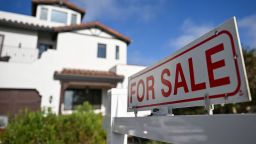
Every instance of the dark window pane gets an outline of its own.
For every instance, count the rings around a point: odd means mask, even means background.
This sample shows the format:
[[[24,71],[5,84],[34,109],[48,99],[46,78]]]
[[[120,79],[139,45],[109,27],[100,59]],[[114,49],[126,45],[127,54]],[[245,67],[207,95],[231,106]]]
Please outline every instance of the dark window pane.
[[[101,91],[100,89],[69,89],[65,91],[64,96],[64,109],[67,110],[71,110],[75,109],[75,107],[82,104],[86,101],[90,103],[93,107],[95,109],[100,109],[101,107],[101,100],[102,96]]]
[[[53,46],[51,44],[39,43],[38,46],[39,53],[38,54],[38,58],[41,58],[42,54],[48,50],[49,49],[53,49]]]
[[[47,20],[48,10],[47,8],[41,8],[40,19],[43,20]]]
[[[67,13],[59,11],[53,10],[52,11],[51,21],[54,22],[62,23],[66,24],[67,22]]]
[[[119,46],[116,46],[116,58],[118,61],[119,57]]]
[[[2,55],[2,51],[4,38],[4,35],[0,35],[0,58]]]
[[[100,58],[106,58],[106,45],[104,44],[98,44],[98,52],[97,56]]]
[[[92,98],[92,104],[94,109],[100,109],[101,107],[101,91],[97,90],[92,90],[91,94],[92,93],[93,100]]]
[[[71,16],[71,24],[77,24],[77,15],[73,14]]]

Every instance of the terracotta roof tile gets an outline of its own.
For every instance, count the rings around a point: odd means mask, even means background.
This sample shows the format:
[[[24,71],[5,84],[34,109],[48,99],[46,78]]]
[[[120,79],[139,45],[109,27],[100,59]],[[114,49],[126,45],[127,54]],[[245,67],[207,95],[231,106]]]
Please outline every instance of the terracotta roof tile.
[[[86,12],[85,9],[79,7],[75,5],[67,0],[32,0],[32,9],[34,16],[36,11],[36,6],[39,4],[46,4],[50,5],[55,4],[62,5],[66,6],[66,7],[78,12],[82,14],[82,18]]]
[[[53,29],[57,32],[63,32],[77,30],[93,28],[98,28],[110,34],[115,36],[117,38],[121,40],[126,42],[128,44],[132,41],[127,37],[116,31],[104,25],[99,22],[95,21],[97,22],[90,22],[84,23],[73,25],[64,26],[54,27]]]
[[[60,72],[55,72],[55,75],[66,75],[77,76],[90,77],[109,78],[113,78],[122,79],[125,78],[121,75],[117,75],[116,73],[108,71],[98,71],[92,70],[76,69],[64,69]]]
[[[23,18],[25,19],[19,18],[21,19],[16,19],[16,18],[11,16],[14,15],[9,13],[4,12],[0,12],[0,15],[3,14],[6,16],[1,16],[0,19],[0,24],[3,25],[12,26],[16,27],[23,28],[31,30],[43,30],[52,32],[56,33],[51,26],[45,23],[42,23],[42,21],[35,21],[35,18],[33,18],[33,20],[28,21],[26,17]]]

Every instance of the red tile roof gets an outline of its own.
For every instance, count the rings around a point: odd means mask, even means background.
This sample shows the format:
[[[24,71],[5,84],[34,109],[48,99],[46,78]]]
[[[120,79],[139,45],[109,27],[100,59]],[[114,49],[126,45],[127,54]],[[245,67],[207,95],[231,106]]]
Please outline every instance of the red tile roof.
[[[110,34],[115,36],[117,38],[121,40],[126,42],[128,44],[132,41],[127,37],[116,31],[104,25],[99,22],[95,21],[97,22],[90,22],[73,25],[63,26],[58,27],[54,27],[54,30],[57,32],[63,32],[77,30],[93,28],[98,28]]]
[[[32,11],[34,16],[36,12],[36,8],[38,4],[54,5],[52,4],[54,4],[66,6],[68,8],[78,12],[81,13],[82,17],[83,17],[86,12],[85,9],[79,7],[75,5],[67,0],[32,0]]]
[[[99,22],[90,22],[73,25],[61,26],[55,27],[51,27],[34,23],[25,23],[21,21],[5,19],[6,18],[0,18],[0,24],[2,24],[10,26],[19,27],[28,29],[33,30],[43,30],[55,33],[62,32],[66,32],[76,30],[87,29],[94,28],[98,28],[112,35],[116,38],[125,42],[128,44],[132,43],[131,42],[131,40],[127,37],[116,31],[104,25]]]
[[[53,32],[55,33],[51,26],[44,24],[40,24],[39,22],[35,23],[37,22],[32,22],[26,21],[26,18],[25,20],[12,18],[6,17],[0,17],[0,25],[9,26],[14,27],[27,29],[32,30],[39,30]]]
[[[60,72],[55,72],[55,75],[76,76],[86,77],[101,78],[119,79],[123,79],[124,77],[125,76],[119,75],[116,74],[116,73],[108,71],[100,71],[92,70],[76,69],[64,69]]]

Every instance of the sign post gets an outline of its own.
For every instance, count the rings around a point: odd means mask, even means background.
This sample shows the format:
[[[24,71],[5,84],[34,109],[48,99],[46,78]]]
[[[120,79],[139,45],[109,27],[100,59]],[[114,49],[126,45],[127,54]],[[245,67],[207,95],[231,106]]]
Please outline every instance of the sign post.
[[[223,24],[209,32],[163,60],[135,74],[129,78],[128,101],[128,111],[139,110],[147,110],[159,107],[169,107],[176,108],[198,106],[202,106],[226,103],[233,103],[249,101],[251,100],[243,58],[242,52],[235,19],[234,17]]]

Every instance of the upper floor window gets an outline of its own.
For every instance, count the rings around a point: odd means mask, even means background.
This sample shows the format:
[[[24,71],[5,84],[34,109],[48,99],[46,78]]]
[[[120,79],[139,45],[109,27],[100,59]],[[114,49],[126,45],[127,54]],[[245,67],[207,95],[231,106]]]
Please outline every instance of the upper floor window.
[[[41,9],[40,15],[40,19],[43,20],[47,20],[48,13],[48,9],[43,7]]]
[[[2,51],[4,39],[4,35],[1,35],[0,33],[0,58],[2,55],[1,56],[2,52]]]
[[[71,24],[77,24],[77,15],[76,14],[72,14],[71,17]]]
[[[119,47],[120,46],[116,46],[115,55],[115,57],[118,61],[120,57],[120,55],[119,57],[120,53],[119,50],[120,52]]]
[[[98,44],[98,48],[97,57],[100,58],[106,58],[106,44]]]
[[[54,22],[62,23],[66,24],[67,22],[67,13],[55,10],[52,10],[51,21]]]
[[[104,44],[98,44],[98,58],[106,58],[107,56],[107,46]]]

